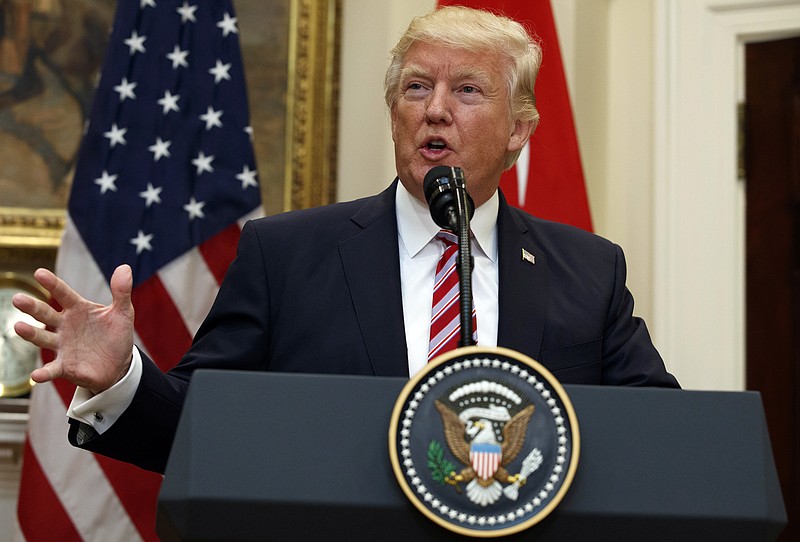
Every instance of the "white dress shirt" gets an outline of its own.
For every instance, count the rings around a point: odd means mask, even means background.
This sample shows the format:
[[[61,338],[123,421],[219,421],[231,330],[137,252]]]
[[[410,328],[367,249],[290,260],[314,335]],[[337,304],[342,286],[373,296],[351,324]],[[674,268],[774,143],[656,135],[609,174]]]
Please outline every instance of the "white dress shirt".
[[[432,296],[436,266],[445,246],[435,238],[440,228],[433,222],[427,206],[413,197],[402,184],[398,183],[396,202],[403,312],[408,355],[409,373],[412,377],[427,364]],[[478,344],[482,346],[497,346],[498,307],[497,222],[499,197],[496,191],[491,199],[477,209],[470,225],[473,234],[471,246],[475,264],[473,272],[473,296],[476,313]],[[131,403],[138,387],[142,372],[142,361],[140,351],[134,346],[131,366],[125,377],[107,390],[94,396],[88,389],[77,388],[67,412],[69,417],[90,425],[101,434],[111,426]]]
[[[444,244],[435,238],[440,229],[431,218],[428,206],[412,196],[401,183],[397,186],[396,201],[403,312],[408,355],[409,375],[413,376],[427,364],[430,335],[430,324],[432,297],[437,263],[444,250]],[[470,225],[473,234],[471,246],[474,263],[473,276],[473,298],[476,315],[478,344],[482,346],[497,346],[498,311],[497,218],[499,206],[499,197],[496,191],[491,199],[477,209]]]

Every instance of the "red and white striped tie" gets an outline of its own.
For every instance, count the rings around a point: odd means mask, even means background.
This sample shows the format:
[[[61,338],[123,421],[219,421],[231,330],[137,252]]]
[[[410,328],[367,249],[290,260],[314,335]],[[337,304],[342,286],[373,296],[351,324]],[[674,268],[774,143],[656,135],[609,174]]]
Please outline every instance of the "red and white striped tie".
[[[461,333],[460,318],[460,295],[458,275],[456,268],[458,253],[457,237],[449,231],[441,230],[437,235],[438,239],[444,243],[445,249],[437,265],[432,301],[430,337],[428,360],[434,359],[438,355],[458,347]],[[476,313],[473,306],[472,314],[473,342],[477,337],[477,328]]]

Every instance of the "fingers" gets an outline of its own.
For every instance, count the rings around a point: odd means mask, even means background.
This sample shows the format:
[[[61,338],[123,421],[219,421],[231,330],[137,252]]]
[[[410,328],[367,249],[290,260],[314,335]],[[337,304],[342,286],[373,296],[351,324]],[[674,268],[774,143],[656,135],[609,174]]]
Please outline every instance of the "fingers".
[[[61,364],[57,362],[51,362],[40,368],[35,369],[30,376],[33,381],[39,383],[43,383],[51,381],[62,376]]]
[[[14,331],[23,339],[41,348],[52,350],[56,350],[58,345],[58,338],[57,334],[51,331],[37,327],[22,321],[14,323]]]
[[[12,296],[12,302],[13,306],[32,317],[46,326],[57,327],[60,313],[47,303],[38,299],[36,299],[26,294],[19,293]]]
[[[65,282],[49,270],[42,268],[38,268],[34,273],[34,277],[40,285],[44,287],[57,302],[61,307],[66,308],[71,307],[85,300],[79,295]]]
[[[41,329],[32,321],[15,323],[14,328],[19,336],[37,346],[57,353],[55,360],[32,372],[31,377],[35,382],[44,382],[63,377],[74,384],[94,390],[107,389],[119,379],[120,372],[125,370],[125,357],[130,358],[133,345],[133,307],[131,297],[133,280],[131,267],[123,264],[114,271],[110,282],[112,305],[104,306],[86,300],[56,275],[45,269],[38,269],[33,276],[51,295],[56,304],[61,306],[59,311],[46,303],[23,294],[14,295],[13,303],[19,309],[45,325],[47,329]]]

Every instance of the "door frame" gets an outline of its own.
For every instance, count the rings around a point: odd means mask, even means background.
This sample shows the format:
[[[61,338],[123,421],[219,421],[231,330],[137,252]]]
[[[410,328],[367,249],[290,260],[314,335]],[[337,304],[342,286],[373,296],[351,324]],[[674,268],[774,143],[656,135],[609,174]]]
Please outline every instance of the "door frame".
[[[745,386],[745,209],[744,184],[737,179],[737,105],[744,97],[744,47],[746,43],[800,36],[800,2],[795,0],[655,0],[654,99],[655,108],[653,233],[654,339],[671,369],[680,377],[683,387],[695,389],[743,390]]]

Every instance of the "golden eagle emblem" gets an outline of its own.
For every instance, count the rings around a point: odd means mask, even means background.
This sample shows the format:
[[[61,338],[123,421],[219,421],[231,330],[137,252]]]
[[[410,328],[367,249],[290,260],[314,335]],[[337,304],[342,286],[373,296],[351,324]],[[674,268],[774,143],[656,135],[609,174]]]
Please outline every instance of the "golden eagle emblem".
[[[488,404],[471,406],[457,413],[440,399],[433,403],[441,416],[447,446],[455,458],[465,466],[458,473],[454,470],[446,475],[442,481],[459,489],[461,483],[466,484],[466,494],[471,501],[481,506],[489,506],[498,501],[504,492],[509,499],[515,500],[520,486],[524,484],[526,479],[542,462],[542,452],[535,448],[527,456],[519,473],[511,475],[506,468],[518,456],[524,445],[528,424],[536,409],[531,403],[512,416],[507,407],[496,404]],[[510,484],[504,489],[502,484]]]

